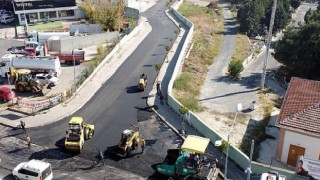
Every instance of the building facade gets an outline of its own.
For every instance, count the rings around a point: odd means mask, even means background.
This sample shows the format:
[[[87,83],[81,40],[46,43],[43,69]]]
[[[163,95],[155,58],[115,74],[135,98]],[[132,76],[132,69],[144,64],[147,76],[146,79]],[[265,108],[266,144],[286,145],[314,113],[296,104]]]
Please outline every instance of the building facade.
[[[280,131],[278,139],[278,145],[276,155],[277,159],[285,163],[294,167],[296,166],[299,156],[304,155],[302,156],[316,160],[320,160],[320,81],[315,81],[293,77],[290,82],[287,92],[282,105],[281,110],[276,123],[276,126],[280,128]]]
[[[14,11],[18,18],[20,25],[24,25],[30,23],[45,21],[65,20],[70,19],[78,19],[84,17],[84,13],[77,5],[75,0],[13,0],[13,5]]]

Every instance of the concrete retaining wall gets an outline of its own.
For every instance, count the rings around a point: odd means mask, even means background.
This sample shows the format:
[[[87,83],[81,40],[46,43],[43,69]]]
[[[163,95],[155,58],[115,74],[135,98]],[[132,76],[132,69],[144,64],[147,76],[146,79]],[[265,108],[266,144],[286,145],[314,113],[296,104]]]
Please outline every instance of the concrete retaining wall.
[[[51,45],[49,51],[69,51],[75,49],[87,47],[104,44],[107,42],[111,42],[119,38],[119,33],[117,32],[105,32],[107,33],[102,33],[89,35],[83,36],[79,36],[65,37],[57,41],[50,43]],[[57,43],[59,44],[54,44]]]
[[[179,69],[183,62],[184,57],[187,51],[186,50],[187,46],[191,41],[193,34],[194,27],[193,23],[179,13],[177,10],[183,2],[182,0],[176,2],[171,9],[172,13],[188,27],[189,27],[189,31],[187,31],[188,34],[179,56],[177,62],[177,64],[175,68],[168,86],[168,93],[167,102],[170,107],[179,115],[179,110],[182,105],[179,101],[174,98],[172,94],[173,84],[179,72]],[[192,126],[205,137],[209,138],[212,143],[213,143],[217,140],[223,139],[222,136],[217,133],[206,124],[192,112],[190,112],[190,125]],[[278,171],[280,174],[287,175],[288,179],[293,179],[294,175],[294,172],[283,169],[272,167],[270,167],[260,163],[254,162],[252,164],[252,170],[253,174],[259,174],[273,170]],[[246,169],[248,166],[249,158],[242,152],[236,147],[230,146],[229,151],[229,158],[233,160],[238,165],[243,169]],[[252,56],[247,59],[252,59]]]

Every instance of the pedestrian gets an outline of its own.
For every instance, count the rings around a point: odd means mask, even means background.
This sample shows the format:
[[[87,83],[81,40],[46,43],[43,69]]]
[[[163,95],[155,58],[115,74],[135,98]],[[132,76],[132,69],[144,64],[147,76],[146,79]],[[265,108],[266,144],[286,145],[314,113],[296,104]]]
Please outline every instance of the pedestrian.
[[[160,92],[160,104],[164,105],[163,104],[163,101],[164,97],[161,91]]]
[[[21,120],[20,123],[20,125],[26,135],[26,133],[25,124],[26,123]]]
[[[145,149],[145,141],[143,137],[142,137],[140,141],[142,151],[141,154],[143,154]]]
[[[104,158],[104,154],[99,148],[98,152],[98,156],[97,154],[98,158],[98,163],[97,161],[96,165],[100,163],[101,160],[104,166],[105,165]]]
[[[160,81],[158,81],[156,85],[157,93],[159,96],[160,92]]]
[[[32,148],[31,147],[31,140],[29,135],[27,133],[26,142],[27,140],[28,149]]]

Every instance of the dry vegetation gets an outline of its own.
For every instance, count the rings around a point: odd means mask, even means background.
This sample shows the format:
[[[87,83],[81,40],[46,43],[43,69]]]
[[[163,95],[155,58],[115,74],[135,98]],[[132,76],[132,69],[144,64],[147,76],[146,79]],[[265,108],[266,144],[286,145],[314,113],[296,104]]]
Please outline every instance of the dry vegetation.
[[[236,50],[233,55],[232,58],[233,59],[241,60],[242,61],[246,59],[250,54],[250,49],[251,49],[248,38],[245,34],[242,34],[238,33],[236,39]]]
[[[223,35],[224,25],[223,16],[220,12],[222,10],[215,11],[206,7],[195,6],[190,3],[185,3],[180,7],[179,12],[190,20],[195,26],[194,36],[192,41],[194,44],[193,48],[190,53],[189,58],[185,62],[183,66],[181,75],[177,78],[174,84],[174,94],[177,99],[185,106],[189,109],[195,111],[199,111],[203,108],[198,104],[197,98],[200,93],[201,88],[204,82],[206,75],[208,71],[208,66],[212,64],[215,58],[218,54],[220,50],[223,39]]]

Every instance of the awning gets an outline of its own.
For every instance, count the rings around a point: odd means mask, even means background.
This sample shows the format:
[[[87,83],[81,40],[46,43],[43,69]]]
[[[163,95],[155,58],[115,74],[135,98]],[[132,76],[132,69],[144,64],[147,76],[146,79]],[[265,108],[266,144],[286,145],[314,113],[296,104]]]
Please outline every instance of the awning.
[[[204,154],[207,147],[210,141],[208,138],[201,137],[193,135],[188,135],[183,144],[181,148],[183,150],[187,150],[189,152],[193,152],[201,154]]]

